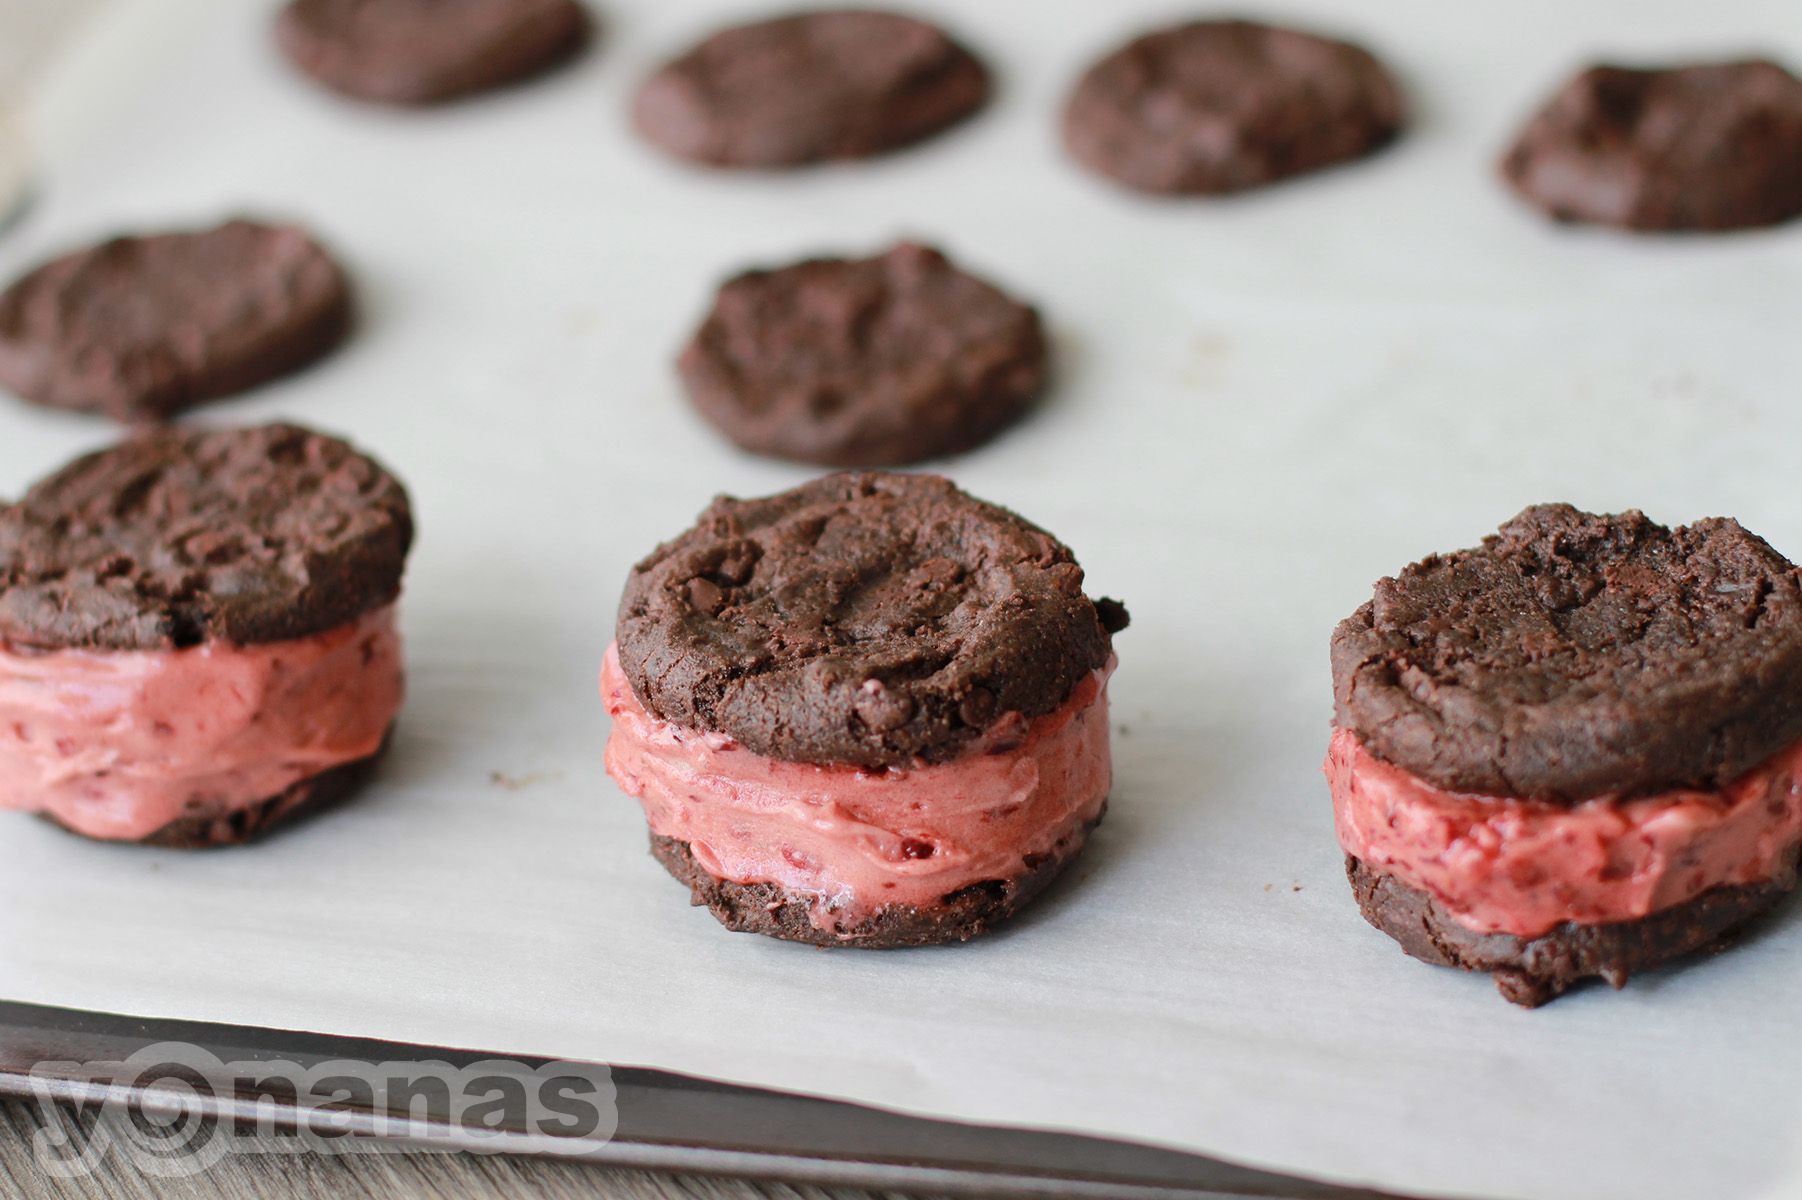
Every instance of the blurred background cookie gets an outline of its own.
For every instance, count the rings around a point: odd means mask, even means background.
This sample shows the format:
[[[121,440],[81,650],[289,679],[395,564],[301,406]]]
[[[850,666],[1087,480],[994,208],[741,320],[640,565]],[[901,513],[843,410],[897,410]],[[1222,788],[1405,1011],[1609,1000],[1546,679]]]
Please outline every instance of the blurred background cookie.
[[[123,422],[163,420],[200,402],[231,395],[304,367],[334,349],[351,329],[351,295],[345,275],[327,253],[299,228],[236,220],[207,231],[117,238],[41,265],[0,293],[0,387],[43,406],[101,413]]]
[[[719,30],[651,76],[639,91],[633,113],[637,128],[648,141],[678,157],[713,166],[751,168],[791,167],[823,160],[863,158],[900,148],[928,137],[970,116],[986,103],[990,87],[987,69],[967,50],[931,24],[888,12],[828,9]]]
[[[1241,21],[1203,21],[1174,26],[1138,37],[1096,62],[1080,79],[1067,102],[1062,127],[1069,154],[1089,169],[1140,191],[1168,194],[1207,194],[1243,190],[1357,158],[1388,144],[1404,125],[1402,91],[1380,61],[1361,47],[1295,30]]]
[[[680,374],[698,411],[743,449],[777,457],[834,466],[900,465],[968,450],[987,441],[1026,413],[1045,387],[1047,348],[1037,313],[987,283],[955,268],[940,252],[917,244],[903,244],[868,260],[815,259],[774,270],[749,271],[722,285],[711,311],[679,359]]]
[[[276,18],[277,44],[301,70],[337,92],[361,100],[400,105],[427,105],[522,81],[554,67],[577,54],[591,37],[591,18],[578,0],[293,0]]]
[[[1501,164],[1503,177],[1524,200],[1557,220],[1611,225],[1639,231],[1720,231],[1773,225],[1802,214],[1802,81],[1772,61],[1752,60],[1661,69],[1594,66],[1567,83],[1524,128]]]

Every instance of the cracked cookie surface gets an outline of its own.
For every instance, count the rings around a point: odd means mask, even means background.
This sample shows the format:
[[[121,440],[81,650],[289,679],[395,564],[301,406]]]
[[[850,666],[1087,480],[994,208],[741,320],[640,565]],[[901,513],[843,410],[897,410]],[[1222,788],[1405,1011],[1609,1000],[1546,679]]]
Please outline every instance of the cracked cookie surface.
[[[1685,787],[1715,790],[1802,736],[1802,575],[1788,560],[1729,518],[1666,529],[1636,511],[1596,516],[1563,504],[1529,507],[1475,549],[1431,556],[1376,584],[1375,597],[1337,627],[1331,640],[1336,717],[1375,756],[1446,790],[1567,802],[1603,795],[1632,796]]]
[[[639,700],[655,716],[683,727],[727,734],[754,752],[786,761],[882,768],[949,760],[978,743],[1000,749],[1019,741],[1031,720],[1057,709],[1081,680],[1108,662],[1112,633],[1125,627],[1128,615],[1117,602],[1086,597],[1081,566],[1057,539],[1008,510],[976,499],[939,476],[872,473],[835,474],[773,497],[749,500],[721,497],[690,530],[635,567],[620,602],[617,638],[620,663]]]
[[[195,645],[213,638],[245,646],[323,633],[395,599],[413,533],[406,490],[385,469],[341,440],[286,423],[245,429],[167,429],[149,432],[77,460],[35,485],[21,501],[0,509],[0,643],[50,649],[155,650]]]

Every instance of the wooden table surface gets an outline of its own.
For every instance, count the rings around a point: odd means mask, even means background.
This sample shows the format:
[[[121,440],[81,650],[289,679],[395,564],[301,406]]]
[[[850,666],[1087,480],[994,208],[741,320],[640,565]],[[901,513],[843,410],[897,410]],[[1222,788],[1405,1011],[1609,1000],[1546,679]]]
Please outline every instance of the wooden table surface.
[[[463,1197],[521,1200],[574,1200],[579,1197],[604,1197],[622,1200],[876,1200],[875,1192],[609,1169],[559,1161],[461,1154],[376,1154],[344,1156],[309,1154],[230,1154],[199,1176],[168,1179],[145,1176],[120,1154],[109,1155],[91,1176],[64,1179],[52,1176],[38,1165],[32,1139],[43,1124],[35,1104],[0,1100],[0,1193],[26,1200],[107,1198],[113,1200],[172,1197],[238,1200],[315,1197],[337,1200],[412,1200],[416,1198]],[[883,1192],[885,1200],[924,1200]]]

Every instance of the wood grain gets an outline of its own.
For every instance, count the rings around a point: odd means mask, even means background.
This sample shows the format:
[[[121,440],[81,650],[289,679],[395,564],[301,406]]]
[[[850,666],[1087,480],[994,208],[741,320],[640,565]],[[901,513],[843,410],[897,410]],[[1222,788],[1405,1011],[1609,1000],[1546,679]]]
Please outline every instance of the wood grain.
[[[296,1197],[341,1200],[421,1200],[465,1196],[477,1200],[558,1200],[601,1197],[623,1200],[879,1200],[924,1200],[895,1194],[610,1169],[556,1161],[461,1154],[370,1154],[347,1156],[284,1153],[228,1155],[199,1176],[165,1179],[145,1176],[124,1155],[110,1154],[92,1175],[62,1180],[43,1171],[34,1154],[33,1139],[44,1123],[36,1105],[0,1100],[0,1193],[25,1200],[162,1200],[289,1200]]]

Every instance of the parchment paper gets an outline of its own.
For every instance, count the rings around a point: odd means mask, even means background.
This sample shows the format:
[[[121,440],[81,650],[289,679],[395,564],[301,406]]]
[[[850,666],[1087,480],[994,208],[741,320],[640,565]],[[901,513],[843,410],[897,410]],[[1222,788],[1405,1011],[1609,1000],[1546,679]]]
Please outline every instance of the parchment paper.
[[[545,83],[443,111],[399,114],[342,103],[294,77],[271,51],[262,1],[150,0],[134,34],[84,59],[106,116],[56,144],[41,204],[0,243],[0,274],[117,229],[197,225],[240,211],[307,220],[343,256],[361,286],[363,325],[353,345],[313,371],[206,414],[213,421],[291,417],[352,435],[410,481],[422,527],[405,601],[412,697],[381,779],[359,802],[249,850],[191,855],[87,843],[20,815],[0,820],[0,995],[19,1000],[642,1064],[952,1117],[1114,1134],[1407,1193],[1595,1200],[1746,1196],[1775,1168],[1791,1137],[1802,1020],[1802,914],[1793,904],[1728,953],[1522,1012],[1483,979],[1416,964],[1359,918],[1345,885],[1320,768],[1330,713],[1326,635],[1381,576],[1428,552],[1469,545],[1528,503],[1554,499],[1676,522],[1733,514],[1793,557],[1802,555],[1802,227],[1719,238],[1639,238],[1549,227],[1502,193],[1491,166],[1519,119],[1591,54],[1655,60],[1763,50],[1802,64],[1802,17],[1788,0],[1289,1],[1268,13],[1367,39],[1404,77],[1419,115],[1404,143],[1369,163],[1224,202],[1156,202],[1121,194],[1064,161],[1054,114],[1080,67],[1130,31],[1184,11],[1172,3],[923,0],[995,65],[999,97],[981,120],[918,151],[859,166],[750,178],[696,173],[637,144],[624,118],[631,89],[654,64],[724,18],[766,11],[756,0],[610,0],[599,52]],[[1043,307],[1059,344],[1056,394],[1029,423],[945,468],[976,494],[1017,507],[1076,548],[1094,593],[1125,598],[1135,622],[1118,640],[1116,784],[1110,816],[1075,873],[1006,931],[963,947],[835,954],[722,931],[645,853],[642,817],[604,776],[596,673],[625,571],[720,491],[757,495],[799,483],[809,472],[735,454],[687,410],[670,361],[723,274],[816,251],[874,252],[899,235],[927,238]],[[113,436],[101,422],[0,404],[0,495]]]

